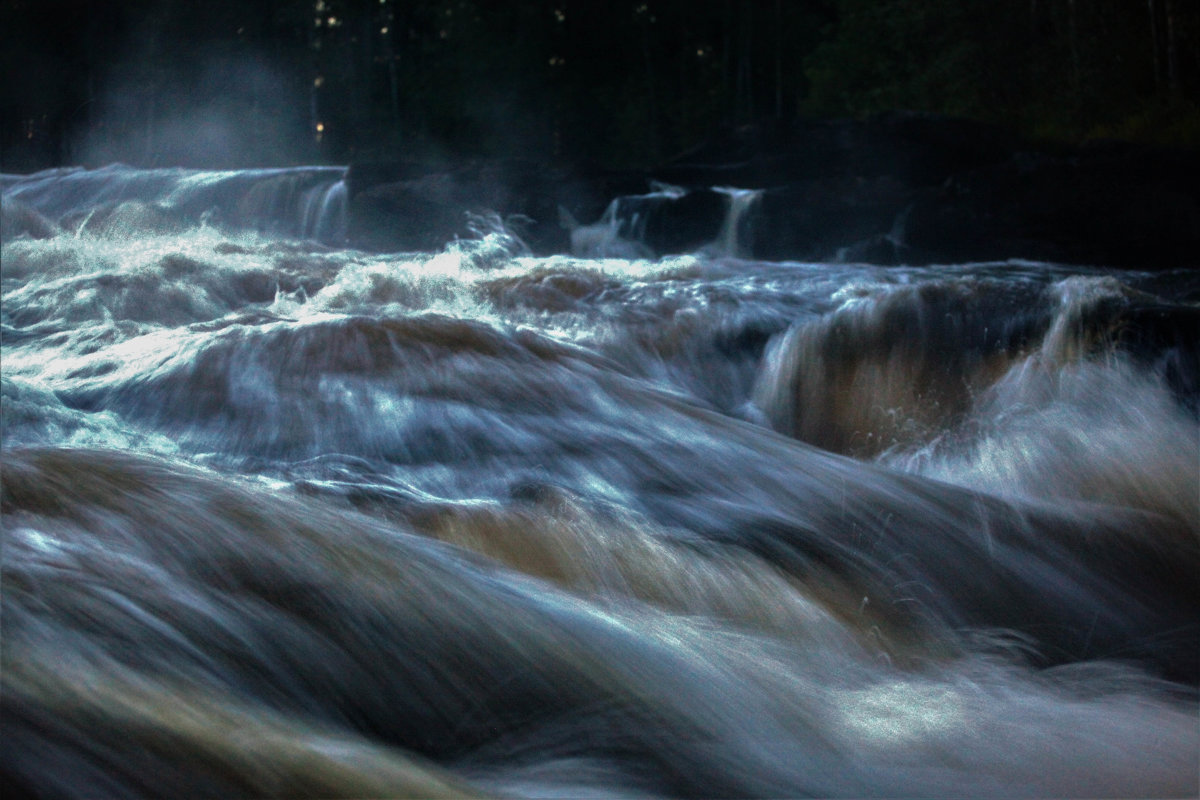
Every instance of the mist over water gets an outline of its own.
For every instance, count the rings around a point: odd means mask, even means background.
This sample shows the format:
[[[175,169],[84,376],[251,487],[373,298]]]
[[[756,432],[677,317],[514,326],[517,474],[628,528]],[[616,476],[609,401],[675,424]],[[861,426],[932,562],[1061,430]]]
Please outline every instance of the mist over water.
[[[909,267],[753,261],[737,258],[737,227],[692,255],[640,258],[635,229],[617,230],[620,215],[576,222],[577,254],[536,258],[500,225],[437,252],[371,253],[345,248],[342,171],[326,168],[208,172],[119,168],[3,178],[3,547],[2,782],[21,796],[534,797],[1195,796],[1200,768],[1200,519],[1196,271],[1123,272],[1024,262]],[[741,215],[753,215],[753,197],[726,189]]]

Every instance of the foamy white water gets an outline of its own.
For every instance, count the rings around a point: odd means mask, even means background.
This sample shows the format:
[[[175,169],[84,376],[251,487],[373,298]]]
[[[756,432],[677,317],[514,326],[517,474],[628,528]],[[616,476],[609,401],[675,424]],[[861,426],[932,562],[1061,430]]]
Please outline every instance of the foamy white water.
[[[340,170],[208,172],[117,170],[5,178],[3,251],[3,628],[0,768],[6,785],[25,796],[818,796],[1195,796],[1200,765],[1200,519],[1196,272],[1139,273],[1022,262],[920,268],[737,260],[736,237],[696,255],[637,259],[636,230],[618,230],[616,212],[585,231],[598,256],[532,257],[502,228],[434,253],[374,254],[335,246],[346,221]]]

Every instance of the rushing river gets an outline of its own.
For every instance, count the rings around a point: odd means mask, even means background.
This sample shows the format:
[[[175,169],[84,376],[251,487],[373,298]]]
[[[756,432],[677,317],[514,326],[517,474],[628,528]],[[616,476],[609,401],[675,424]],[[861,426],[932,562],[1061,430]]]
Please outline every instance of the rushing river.
[[[335,170],[198,173],[118,169],[3,178],[3,620],[0,784],[26,797],[270,797],[1195,796],[1200,768],[1200,429],[1197,422],[1200,271],[1128,272],[1021,262],[914,267],[748,262],[720,252],[649,259],[533,257],[503,228],[431,253],[369,253],[341,247],[346,195]]]

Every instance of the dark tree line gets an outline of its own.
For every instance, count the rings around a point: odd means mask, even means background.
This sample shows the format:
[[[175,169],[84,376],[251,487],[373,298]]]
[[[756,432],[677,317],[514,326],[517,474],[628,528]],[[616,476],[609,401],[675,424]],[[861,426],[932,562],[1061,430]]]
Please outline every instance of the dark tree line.
[[[17,170],[66,163],[240,165],[383,157],[530,156],[628,165],[655,162],[697,145],[721,127],[815,116],[859,115],[900,108],[962,115],[1009,125],[1021,132],[1075,140],[1097,136],[1194,143],[1200,135],[1200,3],[1184,0],[555,0],[511,4],[472,0],[0,0],[0,57],[3,61],[0,114],[4,169]]]
[[[899,0],[838,0],[838,33],[820,44],[805,61],[811,86],[810,107],[818,111],[864,113],[893,108],[917,108],[1004,122],[1027,133],[1070,138],[1097,136],[1195,143],[1200,131],[1196,102],[1200,95],[1200,3],[1184,0]]]

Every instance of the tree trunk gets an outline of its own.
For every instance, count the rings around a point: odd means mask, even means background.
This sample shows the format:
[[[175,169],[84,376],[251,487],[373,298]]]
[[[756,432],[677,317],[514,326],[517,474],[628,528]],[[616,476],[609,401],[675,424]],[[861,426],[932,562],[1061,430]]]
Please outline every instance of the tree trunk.
[[[1147,0],[1147,11],[1149,19],[1151,41],[1153,76],[1154,89],[1156,94],[1161,91],[1162,79],[1162,60],[1158,20],[1158,0]]]
[[[1070,70],[1072,92],[1076,103],[1080,103],[1082,91],[1082,75],[1079,45],[1078,22],[1076,0],[1067,0],[1068,18],[1068,43],[1071,63]]]
[[[752,21],[753,5],[745,4],[740,6],[743,12],[739,21],[738,51],[736,61],[736,76],[735,101],[737,110],[736,122],[752,121],[755,115],[755,106],[753,94],[752,67],[753,67],[752,52],[753,39],[752,32]]]
[[[1165,0],[1166,32],[1166,47],[1167,91],[1173,96],[1180,94],[1179,57],[1178,48],[1179,30],[1176,16],[1174,0]]]
[[[658,101],[651,34],[651,19],[643,19],[641,23],[642,54],[644,63],[646,88],[648,104],[648,128],[649,155],[652,162],[658,159],[662,150],[662,137],[660,129]]]
[[[776,0],[774,12],[775,36],[775,93],[774,100],[776,119],[783,119],[783,70],[782,65],[783,31],[781,4],[781,0]]]

